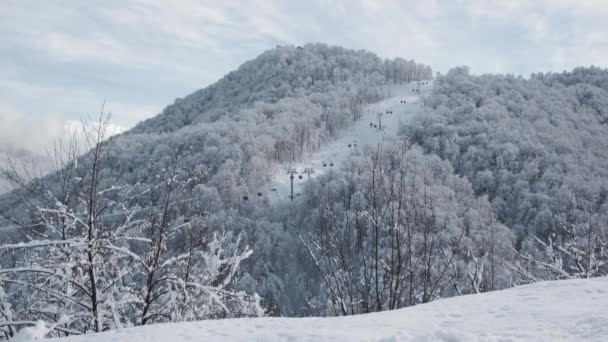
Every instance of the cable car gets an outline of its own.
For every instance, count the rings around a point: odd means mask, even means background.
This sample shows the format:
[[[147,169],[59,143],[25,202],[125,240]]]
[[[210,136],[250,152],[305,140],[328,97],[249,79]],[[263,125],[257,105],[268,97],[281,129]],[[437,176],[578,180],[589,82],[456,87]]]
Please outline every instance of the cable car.
[[[330,163],[330,167],[333,167],[335,165],[332,163]]]
[[[326,167],[328,165],[325,163],[323,163],[323,167]]]
[[[243,196],[243,200],[246,201],[249,199],[248,196]]]
[[[257,194],[258,197],[261,197],[262,195],[261,191],[260,193],[259,191]]]
[[[348,144],[349,149],[351,146],[351,144]]]
[[[271,191],[275,192],[278,190],[276,188],[272,188]]]
[[[303,176],[301,175],[297,176],[300,178],[298,179],[303,179]]]

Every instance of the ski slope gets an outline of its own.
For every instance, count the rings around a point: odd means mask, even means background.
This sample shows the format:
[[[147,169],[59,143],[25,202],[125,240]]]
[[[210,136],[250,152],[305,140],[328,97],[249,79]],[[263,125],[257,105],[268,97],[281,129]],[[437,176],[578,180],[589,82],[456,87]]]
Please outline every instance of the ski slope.
[[[367,105],[363,109],[361,118],[350,127],[342,132],[338,138],[324,145],[315,153],[304,156],[303,160],[297,163],[287,163],[278,165],[275,169],[273,180],[269,186],[271,190],[271,201],[275,202],[289,199],[291,191],[290,186],[290,177],[286,172],[289,167],[298,171],[294,178],[294,196],[300,193],[301,188],[308,179],[308,175],[303,173],[306,167],[314,169],[311,179],[327,172],[331,169],[338,169],[351,153],[367,145],[375,146],[386,140],[396,137],[400,124],[408,121],[420,111],[421,103],[419,95],[411,90],[418,87],[415,83],[399,86],[392,89],[393,96],[375,104]],[[420,86],[423,94],[429,91],[432,83]],[[382,128],[370,126],[370,122],[379,127],[378,113],[382,113],[381,122]]]
[[[142,342],[245,341],[450,341],[608,341],[608,277],[591,279],[544,282],[481,294],[456,297],[398,310],[356,316],[325,318],[273,318],[231,319],[211,321],[160,324],[60,339],[61,342]]]

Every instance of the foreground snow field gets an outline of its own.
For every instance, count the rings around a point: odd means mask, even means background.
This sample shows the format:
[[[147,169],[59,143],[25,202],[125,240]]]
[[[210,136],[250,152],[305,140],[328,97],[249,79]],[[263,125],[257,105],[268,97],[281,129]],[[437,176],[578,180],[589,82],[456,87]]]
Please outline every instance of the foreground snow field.
[[[445,299],[426,304],[394,311],[347,317],[323,318],[275,318],[233,319],[184,323],[161,324],[68,338],[59,340],[67,342],[156,342],[227,341],[608,341],[608,277],[592,279],[544,282],[500,291]]]

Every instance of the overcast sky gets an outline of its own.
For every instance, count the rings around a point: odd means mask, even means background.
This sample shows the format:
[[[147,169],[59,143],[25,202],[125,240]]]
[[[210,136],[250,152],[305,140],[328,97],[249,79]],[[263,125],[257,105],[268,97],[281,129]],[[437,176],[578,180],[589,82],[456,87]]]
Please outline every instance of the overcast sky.
[[[307,42],[319,42],[369,50],[383,57],[403,57],[431,65],[435,71],[445,72],[453,66],[469,65],[474,73],[510,73],[527,75],[537,71],[561,71],[580,65],[595,65],[606,67],[608,63],[608,3],[604,0],[452,0],[384,1],[380,0],[338,1],[321,0],[289,1],[102,0],[72,1],[2,0],[0,8],[0,127],[0,150],[9,146],[39,150],[52,138],[62,134],[66,121],[77,120],[84,115],[96,113],[105,99],[117,125],[127,129],[142,119],[155,115],[173,100],[212,83],[245,61],[278,44],[303,44]]]

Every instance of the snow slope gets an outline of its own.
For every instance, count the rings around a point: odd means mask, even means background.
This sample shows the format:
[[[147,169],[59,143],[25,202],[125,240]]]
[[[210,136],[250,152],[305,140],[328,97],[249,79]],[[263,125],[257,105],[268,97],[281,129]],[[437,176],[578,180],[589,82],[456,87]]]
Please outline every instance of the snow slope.
[[[374,146],[396,136],[400,124],[409,121],[420,109],[421,104],[420,96],[411,90],[418,87],[413,83],[396,87],[391,91],[396,95],[377,103],[365,106],[361,118],[335,140],[325,145],[321,146],[320,150],[310,155],[305,156],[304,160],[298,163],[278,165],[275,169],[272,183],[268,186],[273,190],[271,196],[273,202],[288,199],[290,195],[290,178],[286,172],[287,168],[293,168],[297,170],[294,181],[294,194],[299,193],[302,186],[309,178],[302,172],[307,168],[313,168],[315,172],[310,178],[318,176],[333,168],[337,170],[353,151],[361,148],[366,145]],[[370,127],[370,123],[378,125],[377,113],[383,113],[381,118],[382,130],[378,127]],[[423,93],[428,92],[433,83],[421,86]],[[392,114],[387,114],[388,110]],[[303,178],[299,179],[300,174]]]
[[[608,341],[608,277],[591,279],[543,282],[489,293],[463,296],[440,300],[431,303],[393,311],[346,317],[320,318],[273,318],[233,319],[184,323],[161,324],[61,339],[65,342],[156,342],[227,341]]]

